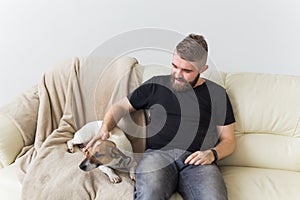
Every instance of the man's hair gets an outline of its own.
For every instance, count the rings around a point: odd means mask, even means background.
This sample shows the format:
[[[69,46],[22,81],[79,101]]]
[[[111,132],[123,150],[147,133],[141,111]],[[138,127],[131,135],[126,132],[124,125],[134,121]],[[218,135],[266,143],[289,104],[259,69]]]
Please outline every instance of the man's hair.
[[[176,53],[183,59],[192,62],[196,62],[199,67],[201,67],[205,65],[207,60],[208,52],[208,47],[207,43],[202,35],[190,34],[182,40],[176,47]]]

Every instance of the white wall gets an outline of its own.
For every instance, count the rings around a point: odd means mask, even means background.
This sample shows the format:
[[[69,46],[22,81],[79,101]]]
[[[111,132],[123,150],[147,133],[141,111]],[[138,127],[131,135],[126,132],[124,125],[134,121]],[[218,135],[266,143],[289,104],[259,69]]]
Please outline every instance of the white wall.
[[[195,0],[191,1],[157,0],[146,1],[138,0],[66,0],[62,1],[54,0],[39,1],[35,0],[1,0],[0,5],[0,56],[1,60],[0,69],[0,105],[7,102],[14,96],[39,81],[42,73],[58,61],[75,56],[82,56],[89,55],[98,45],[116,35],[130,30],[147,27],[154,27],[172,30],[186,35],[191,32],[204,34],[208,40],[210,51],[210,58],[218,69],[226,71],[248,71],[300,75],[300,60],[298,55],[300,51],[300,2],[296,0],[252,0],[247,1],[233,0],[219,1]]]

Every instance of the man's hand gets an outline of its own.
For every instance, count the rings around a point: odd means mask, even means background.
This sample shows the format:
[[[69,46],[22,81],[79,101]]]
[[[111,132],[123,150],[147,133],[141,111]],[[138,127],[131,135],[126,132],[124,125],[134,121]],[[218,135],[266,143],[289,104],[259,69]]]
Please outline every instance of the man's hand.
[[[187,157],[184,163],[186,164],[201,165],[207,165],[213,163],[214,159],[215,159],[212,151],[211,150],[207,150],[205,151],[197,151],[193,153]]]
[[[93,137],[89,142],[85,148],[83,148],[83,152],[84,152],[86,156],[88,153],[88,149],[92,147],[96,141],[100,139],[103,140],[107,140],[109,137],[109,133],[106,127],[102,126],[98,134]]]
[[[127,97],[124,97],[110,107],[104,117],[103,121],[102,126],[98,134],[91,139],[87,145],[83,150],[83,151],[87,156],[88,152],[88,149],[92,147],[95,142],[100,139],[103,140],[107,140],[109,137],[109,131],[113,129],[116,125],[116,124],[122,117],[131,112],[136,111],[130,103]]]

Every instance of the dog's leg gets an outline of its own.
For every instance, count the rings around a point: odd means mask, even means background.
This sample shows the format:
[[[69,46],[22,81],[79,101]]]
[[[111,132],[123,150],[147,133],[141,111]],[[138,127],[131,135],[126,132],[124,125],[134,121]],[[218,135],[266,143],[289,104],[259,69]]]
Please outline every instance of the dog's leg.
[[[107,175],[112,183],[118,183],[122,181],[122,179],[113,171],[114,170],[106,166],[102,165],[98,167],[101,171]]]
[[[68,141],[67,142],[68,151],[71,153],[75,153],[74,152],[73,139],[72,139]]]
[[[77,145],[80,147],[78,148],[83,148],[84,144],[83,145],[84,141],[81,141],[78,135],[75,134],[73,139],[72,139],[68,141],[67,142],[68,152],[73,153],[75,152],[74,146]]]
[[[137,165],[137,164],[134,160],[131,164],[131,165],[129,169],[129,174],[132,181],[135,181],[136,179],[135,172]]]

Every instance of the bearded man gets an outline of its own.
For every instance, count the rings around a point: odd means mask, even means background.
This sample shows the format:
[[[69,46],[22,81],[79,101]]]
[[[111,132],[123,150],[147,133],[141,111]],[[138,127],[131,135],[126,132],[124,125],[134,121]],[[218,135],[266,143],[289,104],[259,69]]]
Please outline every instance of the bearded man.
[[[222,176],[216,163],[217,160],[222,159],[229,155],[234,151],[236,143],[234,133],[234,124],[235,120],[230,101],[225,89],[215,83],[200,76],[207,68],[208,47],[203,35],[190,34],[177,45],[173,56],[171,74],[163,76],[156,76],[147,81],[125,98],[116,103],[109,109],[104,118],[102,127],[98,135],[93,138],[86,147],[85,152],[98,139],[108,139],[108,133],[126,113],[142,109],[150,109],[150,122],[147,127],[146,150],[136,170],[136,181],[134,195],[134,199],[154,200],[159,199],[168,199],[176,191],[180,193],[184,199],[211,199],[220,200],[227,199],[227,190]]]

